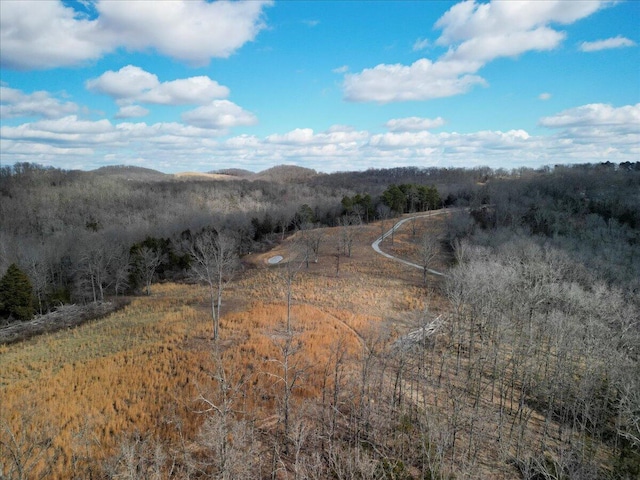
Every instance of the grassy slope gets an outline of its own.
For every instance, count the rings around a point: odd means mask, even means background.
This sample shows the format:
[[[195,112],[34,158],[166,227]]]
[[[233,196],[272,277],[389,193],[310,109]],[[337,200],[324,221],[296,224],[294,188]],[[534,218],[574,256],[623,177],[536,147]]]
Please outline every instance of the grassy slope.
[[[98,322],[36,338],[20,344],[0,347],[0,396],[2,400],[1,420],[25,444],[37,443],[45,433],[53,439],[53,448],[46,449],[34,471],[51,464],[55,478],[86,477],[91,472],[99,472],[104,460],[118,453],[118,443],[133,431],[147,432],[177,446],[184,438],[188,449],[196,449],[193,441],[203,420],[198,396],[213,397],[217,362],[209,341],[211,328],[205,289],[195,286],[167,284],[154,286],[151,297],[136,298],[128,307]],[[339,229],[326,229],[319,263],[301,269],[294,280],[292,322],[302,346],[295,359],[305,370],[304,380],[295,394],[295,403],[317,403],[337,345],[341,342],[347,354],[350,375],[357,375],[357,360],[363,352],[363,339],[371,338],[382,326],[391,338],[407,329],[407,318],[428,306],[436,314],[447,306],[434,289],[421,286],[421,272],[380,257],[369,246],[380,233],[380,225],[362,226],[351,258],[341,258],[340,275],[336,277],[334,252]],[[221,361],[230,383],[248,386],[243,392],[242,409],[245,417],[255,421],[263,435],[275,434],[277,425],[278,371],[279,346],[286,317],[286,292],[282,266],[267,267],[266,259],[278,253],[287,258],[289,251],[287,242],[274,251],[245,259],[249,267],[233,281],[226,293],[221,328]],[[491,478],[508,478],[511,474],[487,445],[477,468],[491,473]],[[394,249],[410,257],[415,254],[407,223],[404,231],[397,235],[394,247],[384,246],[387,251]],[[450,406],[441,401],[433,410],[446,420]],[[432,398],[415,398],[412,402],[432,404],[437,401],[437,390]],[[430,353],[452,361],[437,344]],[[429,228],[438,229],[442,219],[435,218]],[[495,406],[486,403],[488,418]],[[448,387],[464,389],[450,381]]]
[[[195,399],[212,387],[209,373],[214,369],[210,345],[210,323],[204,289],[194,286],[167,284],[154,286],[152,296],[134,299],[130,305],[100,321],[32,339],[20,344],[0,347],[0,395],[2,399],[2,422],[27,443],[37,442],[43,431],[51,434],[54,448],[45,452],[37,469],[52,462],[55,478],[67,478],[73,470],[86,473],[105,458],[116,453],[116,445],[124,432],[153,430],[154,434],[170,438],[180,434],[192,439],[202,420]],[[367,247],[379,231],[373,227],[363,227],[360,244],[350,259],[343,258],[339,278],[335,276],[333,259],[329,252],[335,240],[329,240],[337,231],[328,229],[323,249],[328,252],[307,270],[303,268],[294,281],[293,321],[304,347],[301,355],[316,374],[306,378],[317,379],[335,344],[342,339],[354,357],[361,350],[358,335],[392,312],[421,306],[419,289],[396,277],[403,270],[391,262],[386,262],[389,276],[379,277],[380,261]],[[254,372],[252,392],[271,391],[273,380],[261,374],[277,367],[267,359],[278,357],[278,334],[286,318],[284,281],[280,267],[266,268],[261,259],[253,259],[260,268],[249,269],[231,285],[226,295],[227,312],[221,323],[223,362],[237,372]],[[274,413],[274,396],[256,394],[248,400],[252,416],[266,418]],[[299,399],[318,396],[320,388],[318,382],[309,381],[296,393]],[[181,432],[175,431],[176,418],[180,418]]]

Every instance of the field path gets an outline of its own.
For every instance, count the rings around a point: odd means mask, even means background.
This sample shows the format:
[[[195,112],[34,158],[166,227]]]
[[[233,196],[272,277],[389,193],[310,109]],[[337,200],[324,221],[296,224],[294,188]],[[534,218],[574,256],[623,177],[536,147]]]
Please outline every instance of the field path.
[[[430,212],[405,218],[399,221],[390,229],[374,241],[371,246],[376,252],[385,257],[394,260],[414,268],[423,269],[421,265],[417,264],[382,251],[380,247],[380,243],[398,229],[402,225],[413,218],[428,217],[451,212],[451,210],[438,210],[438,211]],[[427,272],[439,276],[447,276],[443,273],[432,269],[427,269]]]
[[[343,320],[334,315],[327,312],[322,312],[326,315],[333,319],[337,323],[342,326],[349,331],[356,337],[363,348],[369,353],[369,348],[363,336],[354,328]]]

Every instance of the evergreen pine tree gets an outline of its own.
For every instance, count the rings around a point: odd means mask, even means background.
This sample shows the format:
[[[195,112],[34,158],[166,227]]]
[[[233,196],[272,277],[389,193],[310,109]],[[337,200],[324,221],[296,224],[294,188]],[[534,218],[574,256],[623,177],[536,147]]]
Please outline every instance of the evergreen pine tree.
[[[34,312],[32,295],[33,291],[29,278],[15,263],[8,267],[7,271],[0,281],[0,316],[22,320],[27,320],[31,318]]]

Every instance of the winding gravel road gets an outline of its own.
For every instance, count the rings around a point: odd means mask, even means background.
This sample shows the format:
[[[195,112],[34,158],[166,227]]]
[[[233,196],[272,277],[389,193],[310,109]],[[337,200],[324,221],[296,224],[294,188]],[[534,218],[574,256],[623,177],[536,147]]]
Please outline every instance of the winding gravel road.
[[[375,251],[383,256],[397,261],[411,267],[423,270],[421,265],[408,261],[385,252],[381,250],[380,245],[381,242],[399,228],[400,226],[414,218],[426,217],[438,215],[452,211],[450,210],[439,210],[437,211],[431,212],[406,218],[399,221],[390,229],[374,241],[371,246]],[[427,272],[439,276],[447,276],[443,273],[432,269],[427,269]]]

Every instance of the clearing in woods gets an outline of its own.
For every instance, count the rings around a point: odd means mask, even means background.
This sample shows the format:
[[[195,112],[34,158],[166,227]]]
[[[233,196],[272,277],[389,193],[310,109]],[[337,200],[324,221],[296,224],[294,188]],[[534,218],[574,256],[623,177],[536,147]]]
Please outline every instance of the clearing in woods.
[[[357,376],[362,360],[383,336],[388,345],[413,327],[408,319],[428,312],[434,319],[447,308],[435,285],[441,280],[434,275],[424,287],[420,271],[379,255],[370,246],[392,223],[388,220],[384,226],[379,223],[350,227],[355,233],[350,257],[341,246],[342,227],[324,229],[317,261],[306,262],[300,257],[300,231],[268,253],[250,255],[243,259],[246,268],[231,283],[224,296],[218,348],[212,348],[206,289],[200,286],[176,284],[154,285],[152,296],[134,298],[131,304],[101,320],[0,348],[0,393],[2,397],[2,428],[16,432],[16,449],[29,463],[32,473],[48,471],[51,479],[92,475],[118,455],[119,446],[135,432],[161,440],[175,446],[186,439],[193,442],[204,420],[202,399],[216,396],[216,369],[224,371],[229,384],[251,384],[242,396],[243,417],[254,419],[264,435],[277,434],[278,422],[273,422],[281,408],[281,389],[273,379],[281,377],[284,329],[289,314],[297,348],[295,355],[298,372],[305,372],[293,393],[292,406],[318,403],[332,381],[330,371],[338,368],[337,352],[344,354],[344,376]],[[385,251],[409,259],[415,257],[417,239],[424,230],[441,232],[445,215],[420,218],[415,233],[406,223],[382,243]],[[287,276],[291,276],[291,310],[287,313]],[[435,269],[444,270],[447,260],[443,253],[435,262]],[[30,445],[47,445],[35,452],[26,447]],[[383,388],[392,388],[392,382],[384,381]],[[484,459],[489,467],[495,459]]]

